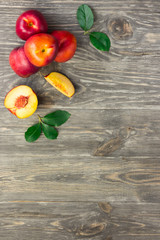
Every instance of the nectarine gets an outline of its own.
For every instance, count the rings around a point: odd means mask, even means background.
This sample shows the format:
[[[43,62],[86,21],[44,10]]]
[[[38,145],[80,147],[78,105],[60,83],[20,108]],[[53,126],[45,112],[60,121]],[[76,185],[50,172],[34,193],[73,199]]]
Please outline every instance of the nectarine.
[[[16,22],[16,32],[19,37],[24,40],[26,40],[31,36],[35,34],[40,33],[47,32],[48,28],[47,23],[44,17],[39,11],[35,10],[29,10],[27,11],[26,11],[19,16]]]
[[[54,61],[59,62],[65,62],[72,58],[74,55],[76,50],[77,44],[77,42],[75,36],[71,33],[67,31],[63,30],[56,30],[51,33],[57,40],[58,42],[58,47],[59,47],[57,55]]]
[[[4,105],[11,113],[15,115],[19,118],[26,118],[30,116],[36,111],[38,103],[38,100],[36,95],[34,91],[28,86],[24,85],[19,85],[21,86],[18,86],[9,91],[6,96],[4,101]]]
[[[24,46],[24,50],[26,55],[31,63],[36,66],[40,67],[45,66],[52,62],[56,56],[58,51],[58,46],[57,41],[52,35],[44,33],[40,33],[32,36],[27,40]]]
[[[24,50],[24,46],[20,47],[19,47],[12,50],[9,56],[9,62],[11,67],[15,73],[21,77],[26,78],[35,73],[39,71],[40,69],[41,68],[37,67],[30,62],[26,56]]]
[[[60,73],[56,72],[51,72],[50,74],[44,77],[47,81],[59,91],[68,97],[72,97],[75,92],[75,89],[72,83],[67,77]]]

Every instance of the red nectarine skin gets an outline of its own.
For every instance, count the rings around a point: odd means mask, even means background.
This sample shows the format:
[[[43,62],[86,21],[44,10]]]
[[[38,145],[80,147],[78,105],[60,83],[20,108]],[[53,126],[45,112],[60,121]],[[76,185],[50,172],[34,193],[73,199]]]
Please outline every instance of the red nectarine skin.
[[[18,109],[14,108],[12,109],[8,109],[10,112],[16,116],[16,110]]]
[[[74,56],[77,46],[77,42],[75,36],[71,33],[67,31],[57,30],[56,30],[51,33],[56,39],[57,39],[59,48],[58,53],[55,59],[53,59],[57,62],[65,62],[72,58]]]
[[[30,62],[36,66],[41,67],[45,66],[52,62],[56,56],[58,51],[58,46],[57,41],[52,35],[44,33],[40,33],[32,36],[27,40],[24,46],[24,51]]]
[[[15,72],[15,73],[21,77],[26,78],[35,73],[39,71],[41,69],[35,66],[30,62],[26,56],[24,51],[24,47],[22,46],[23,47],[19,47],[12,50],[9,56],[9,62],[11,67]]]
[[[39,11],[35,10],[28,10],[20,15],[16,22],[16,32],[19,37],[24,40],[26,40],[31,36],[38,33],[43,33],[47,32],[48,28],[47,22],[46,21],[44,17]]]

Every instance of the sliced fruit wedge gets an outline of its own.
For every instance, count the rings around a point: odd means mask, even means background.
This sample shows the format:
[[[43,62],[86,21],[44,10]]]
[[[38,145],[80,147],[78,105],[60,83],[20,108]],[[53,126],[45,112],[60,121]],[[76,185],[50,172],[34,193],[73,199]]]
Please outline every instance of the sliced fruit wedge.
[[[50,74],[45,76],[44,78],[53,86],[59,91],[68,97],[72,97],[74,95],[75,91],[75,89],[72,83],[67,77],[60,73],[56,72],[51,72]]]

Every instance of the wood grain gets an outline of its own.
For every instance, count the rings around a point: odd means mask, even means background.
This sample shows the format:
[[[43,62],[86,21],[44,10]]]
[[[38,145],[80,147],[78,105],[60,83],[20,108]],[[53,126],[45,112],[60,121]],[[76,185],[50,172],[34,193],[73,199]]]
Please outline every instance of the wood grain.
[[[0,150],[4,155],[6,154],[9,156],[26,154],[26,156],[43,156],[61,157],[63,158],[71,156],[77,157],[78,156],[91,156],[95,155],[104,156],[124,156],[132,156],[136,157],[151,156],[149,157],[155,156],[159,157],[160,153],[159,142],[156,140],[160,138],[160,126],[159,113],[155,110],[97,110],[78,110],[69,108],[62,108],[68,110],[71,114],[71,116],[67,123],[58,128],[59,136],[56,141],[52,141],[45,139],[44,134],[33,144],[25,142],[24,133],[30,125],[34,124],[39,120],[35,113],[30,119],[19,120],[8,111],[6,110],[1,118],[1,125],[0,134],[4,136],[1,140]],[[40,109],[36,112],[42,116],[56,109]]]
[[[0,203],[0,215],[1,223],[0,232],[2,240],[18,239],[27,240],[30,238],[37,239],[71,239],[96,239],[103,239],[107,240],[116,239],[114,240],[123,239],[144,239],[143,237],[148,240],[151,239],[158,239],[160,236],[159,226],[160,222],[158,218],[159,214],[159,205],[153,204],[151,208],[149,204],[141,204],[137,205],[131,204],[125,204],[125,206],[120,204],[110,204],[106,202],[92,203],[83,203],[65,202],[57,203],[49,202],[51,203],[41,202],[9,202],[9,203]],[[4,209],[8,209],[7,213]],[[105,212],[107,208],[109,211]],[[12,236],[9,234],[12,233]]]
[[[3,161],[1,161],[1,167],[0,174],[1,178],[0,185],[1,192],[0,201],[6,201],[10,200],[19,201],[17,200],[26,201],[65,201],[96,201],[119,202],[132,202],[136,203],[147,202],[151,204],[154,203],[159,203],[160,193],[160,179],[159,158],[139,157],[98,157],[89,157],[85,156],[81,157],[65,157],[65,158],[48,155],[44,156],[25,156],[16,154],[13,156],[3,156]]]
[[[160,31],[159,27],[160,19],[159,11],[160,5],[159,0],[101,0],[97,1],[93,0],[84,1],[74,0],[34,0],[0,0],[0,93],[0,198],[0,240],[51,240],[72,240],[79,239],[88,240],[160,240],[160,202],[160,112],[160,67]],[[78,45],[75,56],[69,61],[65,63],[53,63],[45,67],[38,73],[26,79],[22,79],[13,72],[9,65],[8,59],[10,50],[25,43],[15,35],[15,22],[21,13],[31,8],[39,10],[44,14],[49,26],[49,32],[55,29],[64,29],[70,31],[76,36]],[[57,109],[64,109],[71,113],[70,120],[58,129],[60,135],[56,141],[47,141],[43,135],[33,144],[27,143],[24,138],[24,133],[28,127],[36,123],[38,119],[36,114],[27,119],[19,120],[3,107],[3,103],[6,93],[12,88],[21,84],[25,84],[33,88],[39,98],[39,105],[36,113],[43,116]],[[109,53],[97,51],[89,42],[89,37],[84,35],[76,20],[76,11],[79,5],[84,3],[88,4],[93,10],[95,18],[93,30],[107,33],[111,40],[111,49]],[[45,81],[44,76],[52,71],[61,72],[71,79],[76,89],[76,94],[70,99],[64,96]]]

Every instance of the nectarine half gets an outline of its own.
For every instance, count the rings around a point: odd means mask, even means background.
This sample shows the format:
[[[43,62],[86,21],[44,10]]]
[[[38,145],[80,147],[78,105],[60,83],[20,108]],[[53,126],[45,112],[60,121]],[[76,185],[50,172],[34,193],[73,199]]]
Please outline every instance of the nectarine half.
[[[38,104],[38,100],[36,95],[34,91],[28,86],[24,85],[19,85],[21,86],[18,86],[9,91],[6,96],[4,101],[4,105],[11,113],[15,115],[19,118],[26,118],[30,116],[36,111]]]

